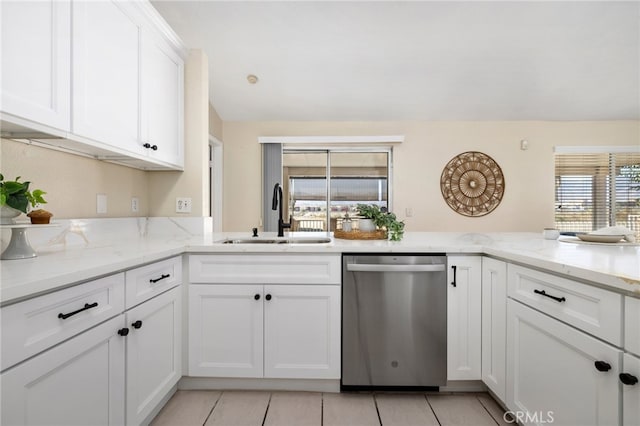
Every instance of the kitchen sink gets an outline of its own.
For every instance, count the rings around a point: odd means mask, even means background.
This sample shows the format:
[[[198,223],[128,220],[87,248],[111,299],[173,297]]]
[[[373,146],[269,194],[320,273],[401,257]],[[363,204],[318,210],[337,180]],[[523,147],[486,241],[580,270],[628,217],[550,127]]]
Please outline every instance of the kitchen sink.
[[[331,242],[331,238],[312,238],[299,237],[295,238],[275,239],[254,238],[232,239],[226,239],[218,241],[218,243],[227,244],[326,244]]]
[[[291,238],[287,240],[288,245],[289,244],[323,244],[330,243],[332,239],[328,238],[307,238],[301,237],[299,238]]]

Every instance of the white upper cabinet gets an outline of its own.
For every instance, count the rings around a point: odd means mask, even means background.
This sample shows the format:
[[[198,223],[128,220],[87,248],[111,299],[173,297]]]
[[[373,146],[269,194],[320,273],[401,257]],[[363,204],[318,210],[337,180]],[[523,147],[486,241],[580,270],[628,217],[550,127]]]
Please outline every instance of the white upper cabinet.
[[[4,137],[35,140],[43,146],[91,156],[95,158],[144,169],[183,169],[184,48],[167,24],[147,1],[118,1],[114,0],[76,1],[10,1],[1,3],[2,43],[2,102],[0,119]]]
[[[142,92],[141,136],[143,148],[149,156],[160,161],[183,167],[183,101],[184,61],[167,42],[148,31],[143,32]]]
[[[1,109],[3,114],[8,113],[23,125],[37,123],[68,132],[70,125],[70,64],[71,9],[69,1],[50,0],[37,2],[6,1],[0,2],[2,52],[1,79]]]
[[[125,9],[125,4],[108,1],[81,1],[73,3],[73,119],[72,130],[76,134],[120,148],[131,151],[141,151],[139,147],[140,133],[139,119],[140,101],[140,49],[141,29],[133,19],[130,12]]]

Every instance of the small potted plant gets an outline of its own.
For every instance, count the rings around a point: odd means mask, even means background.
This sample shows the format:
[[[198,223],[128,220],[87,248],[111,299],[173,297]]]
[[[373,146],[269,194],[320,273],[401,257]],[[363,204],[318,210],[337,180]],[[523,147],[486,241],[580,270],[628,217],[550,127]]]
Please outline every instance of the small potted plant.
[[[356,208],[358,215],[362,217],[358,221],[358,227],[360,231],[367,232],[371,232],[376,230],[376,223],[382,214],[382,212],[379,207],[376,205],[358,204]]]
[[[29,189],[30,182],[20,182],[20,177],[16,177],[14,181],[5,181],[4,176],[0,173],[0,224],[6,225],[15,223],[13,219],[23,213],[27,214],[29,206],[34,207],[40,204],[45,204],[46,202],[42,196],[47,193],[39,189],[31,191]],[[35,216],[41,218],[47,215],[46,222],[40,219],[40,222],[34,221],[32,216],[32,223],[48,223],[52,214],[43,210],[40,212],[37,210],[31,213],[39,212]]]
[[[387,210],[376,205],[357,204],[357,208],[358,214],[367,220],[371,220],[373,223],[371,231],[375,231],[376,227],[387,231],[389,239],[393,241],[399,241],[403,238],[405,222],[397,220],[397,216],[391,212],[385,211]],[[362,231],[362,219],[360,219],[360,230]]]

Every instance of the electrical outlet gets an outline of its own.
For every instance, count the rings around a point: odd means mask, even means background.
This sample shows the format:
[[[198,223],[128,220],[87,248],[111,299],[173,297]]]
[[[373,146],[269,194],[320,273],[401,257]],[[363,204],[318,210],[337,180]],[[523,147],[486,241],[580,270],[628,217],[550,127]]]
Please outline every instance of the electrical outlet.
[[[413,209],[411,207],[407,207],[405,210],[405,213],[406,217],[412,217],[413,215]]]
[[[132,197],[131,202],[131,211],[135,213],[139,212],[139,198],[137,197]]]
[[[96,201],[96,213],[99,214],[106,214],[107,212],[107,195],[105,194],[97,194]]]
[[[191,213],[192,207],[192,198],[179,197],[177,198],[176,199],[176,213]]]

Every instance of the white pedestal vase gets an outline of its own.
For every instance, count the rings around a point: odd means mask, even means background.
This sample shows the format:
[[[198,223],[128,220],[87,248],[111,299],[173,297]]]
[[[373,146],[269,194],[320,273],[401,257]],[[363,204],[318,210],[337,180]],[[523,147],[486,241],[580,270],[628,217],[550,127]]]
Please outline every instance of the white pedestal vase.
[[[0,206],[0,225],[10,225],[15,224],[15,218],[22,214],[22,212],[7,205],[2,205],[4,206]]]

